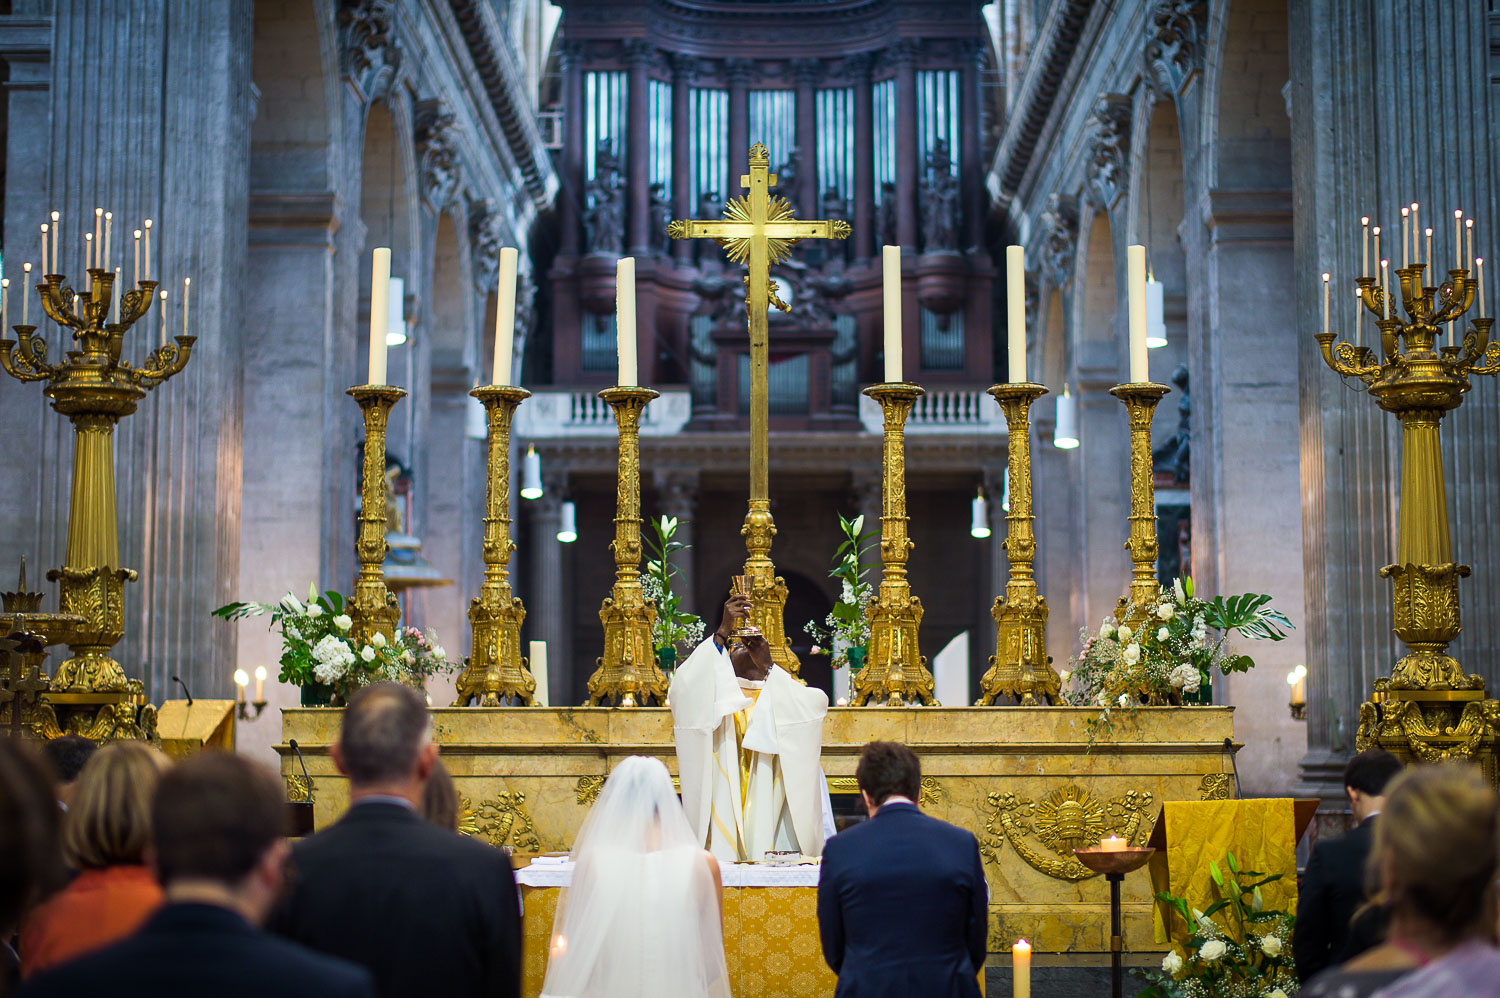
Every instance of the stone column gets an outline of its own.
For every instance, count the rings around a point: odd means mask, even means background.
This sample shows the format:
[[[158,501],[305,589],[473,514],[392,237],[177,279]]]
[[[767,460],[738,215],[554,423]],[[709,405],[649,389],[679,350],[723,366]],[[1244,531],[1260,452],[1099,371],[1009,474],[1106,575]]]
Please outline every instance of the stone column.
[[[917,123],[918,107],[915,64],[917,55],[914,44],[902,41],[891,50],[896,66],[896,150],[897,238],[906,253],[916,254],[918,241],[918,226],[917,203],[921,166]]]
[[[628,73],[627,135],[627,172],[629,196],[628,245],[630,254],[640,257],[650,253],[650,153],[648,116],[649,112],[649,68],[655,56],[655,47],[643,40],[633,39],[626,42]]]
[[[674,580],[674,590],[682,599],[680,610],[703,617],[705,608],[696,606],[696,552],[695,547],[699,473],[695,470],[657,471],[655,479],[660,515],[677,518],[678,522],[675,540],[687,546],[687,550],[679,552],[672,560],[678,572]],[[706,622],[710,631],[718,622]]]
[[[727,174],[724,187],[720,194],[721,201],[725,202],[741,192],[740,179],[748,165],[747,155],[749,148],[748,113],[748,85],[754,70],[753,63],[746,59],[735,58],[726,60],[724,64],[728,85],[728,131]]]
[[[800,175],[797,179],[798,188],[794,195],[798,202],[794,206],[803,217],[821,217],[819,200],[818,139],[815,88],[823,76],[823,62],[815,59],[801,59],[795,64],[796,98],[795,113],[797,144],[800,154]]]
[[[854,188],[853,192],[855,253],[857,259],[866,260],[874,255],[877,235],[874,231],[873,118],[871,73],[873,60],[866,54],[854,57],[850,61],[851,81],[854,93]]]
[[[696,193],[689,188],[691,170],[691,112],[690,95],[692,83],[695,79],[698,65],[697,60],[691,56],[673,55],[672,60],[673,73],[672,108],[672,194],[675,218],[686,219],[694,217],[696,210]],[[681,266],[691,260],[691,240],[671,240],[671,254]]]
[[[558,202],[561,243],[560,251],[563,256],[576,256],[580,254],[583,200],[585,195],[584,168],[585,116],[587,109],[585,105],[583,67],[584,43],[574,40],[564,40],[562,48],[561,63],[563,74],[566,137],[562,154],[561,187]]]
[[[572,632],[564,560],[564,545],[556,539],[568,475],[545,470],[549,455],[544,455],[543,496],[523,504],[529,528],[526,564],[530,567],[524,640],[538,640],[547,642],[550,702],[557,707],[582,703],[583,695],[580,683],[587,678],[581,665],[574,663],[572,655]]]
[[[976,251],[980,249],[983,236],[983,222],[986,216],[986,191],[984,185],[985,164],[981,161],[981,123],[984,119],[983,94],[980,77],[981,49],[977,40],[967,40],[962,43],[961,92],[958,153],[961,190],[962,219],[960,236],[963,246]]]

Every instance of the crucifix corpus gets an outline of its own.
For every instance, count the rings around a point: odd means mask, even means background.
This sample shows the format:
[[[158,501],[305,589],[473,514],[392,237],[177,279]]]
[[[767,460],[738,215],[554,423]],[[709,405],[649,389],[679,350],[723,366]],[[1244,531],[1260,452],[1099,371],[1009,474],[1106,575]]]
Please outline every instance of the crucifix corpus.
[[[793,218],[793,208],[783,196],[770,197],[768,189],[778,181],[769,171],[769,153],[759,142],[749,150],[749,175],[741,175],[740,184],[748,193],[728,201],[720,220],[673,220],[667,228],[672,239],[713,238],[723,246],[730,261],[747,266],[745,279],[750,359],[750,484],[747,516],[742,529],[748,551],[744,573],[752,579],[752,619],[766,637],[774,662],[796,675],[799,662],[788,645],[784,631],[783,613],[787,595],[785,581],[777,576],[769,553],[776,530],[769,503],[768,466],[768,308],[773,304],[785,313],[790,307],[775,294],[768,268],[789,256],[792,244],[803,239],[845,239],[851,227],[843,220],[804,221]]]

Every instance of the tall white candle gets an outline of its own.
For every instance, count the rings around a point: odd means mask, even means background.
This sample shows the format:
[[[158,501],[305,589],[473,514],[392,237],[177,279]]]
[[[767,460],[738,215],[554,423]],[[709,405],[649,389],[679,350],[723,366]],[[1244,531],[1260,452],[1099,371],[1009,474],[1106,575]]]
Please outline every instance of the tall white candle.
[[[138,284],[142,280],[141,263],[141,247],[142,229],[134,229],[134,259],[133,282]]]
[[[1455,209],[1454,213],[1455,225],[1455,240],[1453,269],[1462,268],[1463,264],[1462,242],[1463,220],[1463,214],[1462,209]]]
[[[93,269],[96,265],[94,259],[94,237],[92,233],[85,232],[84,236],[85,242],[85,257],[84,262],[85,270]]]
[[[1484,289],[1483,266],[1483,258],[1475,258],[1476,272],[1476,280],[1478,291],[1478,297],[1479,319],[1485,318],[1485,304]]]
[[[96,207],[96,222],[93,241],[93,246],[95,255],[93,258],[95,267],[102,269],[104,265],[98,254],[102,250],[103,246],[102,231],[104,209]]]
[[[49,269],[48,243],[49,231],[49,225],[46,223],[41,223],[41,265],[43,274],[52,273],[56,272]]]
[[[147,281],[151,280],[151,232],[153,225],[153,220],[148,218],[143,221],[144,237],[144,274],[142,279]]]
[[[185,276],[184,281],[183,310],[183,327],[182,336],[189,336],[189,300],[191,279]]]
[[[1380,251],[1380,243],[1381,229],[1378,225],[1372,228],[1374,251],[1374,259],[1378,262],[1382,259]],[[1379,280],[1378,268],[1374,276]]]
[[[883,302],[883,322],[884,380],[889,384],[903,381],[901,265],[901,251],[899,246],[885,244],[882,249]]]
[[[495,337],[492,368],[492,384],[499,386],[509,386],[512,382],[513,351],[515,331],[515,313],[518,252],[515,247],[502,247],[499,256],[497,299],[495,321]]]
[[[1419,221],[1419,205],[1416,201],[1411,204],[1411,237],[1413,262],[1418,263],[1423,262],[1418,258],[1419,238],[1421,234],[1421,229]]]
[[[1362,258],[1360,276],[1368,276],[1369,272],[1368,264],[1369,254],[1369,220],[1368,216],[1361,216],[1362,234]]]
[[[119,312],[121,293],[121,267],[114,267],[114,283],[112,286],[112,301],[113,321],[118,324],[120,320]]]
[[[376,247],[372,255],[371,296],[369,314],[369,346],[367,383],[371,385],[385,385],[387,376],[387,345],[391,260],[391,249],[387,247]]]
[[[8,278],[0,278],[0,332],[9,328],[8,309],[8,290],[10,282]]]
[[[1432,246],[1433,230],[1430,226],[1425,229],[1425,253],[1423,261],[1430,265],[1432,262]]]
[[[167,340],[167,300],[168,294],[167,290],[163,289],[159,293],[160,329],[159,335],[160,345],[165,347]]]
[[[111,269],[112,255],[111,251],[112,247],[112,212],[106,211],[104,215],[104,235],[102,265],[106,269]]]
[[[1330,274],[1326,272],[1322,274],[1323,290],[1323,334],[1328,335],[1330,328]]]
[[[61,243],[62,229],[60,222],[60,212],[55,210],[50,212],[51,224],[52,267],[48,272],[54,274],[58,273],[60,247]]]
[[[1409,264],[1408,251],[1411,239],[1410,213],[1409,208],[1403,206],[1401,210],[1402,222],[1401,231],[1402,253],[1402,269],[1406,268]]]
[[[536,684],[534,695],[534,705],[543,707],[550,706],[550,695],[547,654],[547,645],[545,641],[529,641],[529,667]]]
[[[1027,382],[1027,369],[1025,315],[1025,273],[1024,248],[1019,245],[1006,246],[1008,337],[1007,342],[1009,382],[1022,383]]]
[[[1381,281],[1383,305],[1383,319],[1389,320],[1392,314],[1391,291],[1389,277],[1389,261],[1382,258],[1380,262],[1381,268]]]
[[[1145,383],[1149,381],[1146,339],[1146,258],[1145,247],[1141,245],[1129,245],[1127,249],[1127,271],[1129,338],[1129,359],[1130,381],[1134,383]]]
[[[1474,253],[1473,252],[1473,232],[1474,220],[1471,218],[1465,219],[1465,223],[1467,250],[1466,257],[1468,262],[1466,268],[1471,271],[1473,270]]]
[[[29,292],[31,288],[30,281],[32,265],[29,261],[23,264],[23,325],[29,325]]]
[[[1031,944],[1024,938],[1017,941],[1012,949],[1013,987],[1013,998],[1030,998],[1031,992]]]
[[[622,256],[617,263],[617,301],[616,305],[617,325],[618,385],[625,387],[636,387],[638,379],[635,274],[635,258]]]

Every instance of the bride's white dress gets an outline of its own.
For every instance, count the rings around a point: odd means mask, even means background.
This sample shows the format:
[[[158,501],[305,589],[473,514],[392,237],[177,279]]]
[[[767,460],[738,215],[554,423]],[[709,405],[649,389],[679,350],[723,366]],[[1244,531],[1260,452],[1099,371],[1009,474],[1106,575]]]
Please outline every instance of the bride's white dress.
[[[574,868],[571,886],[563,890],[554,922],[548,968],[542,991],[544,998],[705,998],[728,995],[718,891],[661,761],[633,756],[615,768],[581,828],[573,852]]]

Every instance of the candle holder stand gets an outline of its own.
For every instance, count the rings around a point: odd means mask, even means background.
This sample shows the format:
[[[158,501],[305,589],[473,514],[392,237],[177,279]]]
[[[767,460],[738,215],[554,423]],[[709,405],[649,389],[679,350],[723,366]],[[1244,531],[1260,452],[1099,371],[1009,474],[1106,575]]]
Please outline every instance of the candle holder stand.
[[[1032,383],[1010,383],[993,385],[988,391],[1000,405],[1008,425],[1008,470],[1010,508],[1007,514],[1007,537],[1004,544],[1011,567],[1004,597],[996,597],[991,613],[996,627],[996,653],[989,658],[991,666],[981,679],[981,695],[976,705],[990,705],[1001,697],[1012,697],[1018,705],[1056,704],[1060,698],[1061,681],[1046,653],[1045,636],[1048,608],[1044,597],[1039,594],[1034,576],[1035,542],[1029,433],[1029,409],[1034,402],[1048,391],[1043,385]]]
[[[1500,375],[1500,344],[1490,341],[1492,319],[1472,319],[1460,345],[1440,345],[1440,326],[1460,321],[1474,303],[1478,285],[1464,268],[1451,270],[1441,287],[1424,286],[1425,263],[1398,269],[1400,301],[1390,301],[1374,277],[1357,279],[1361,304],[1376,317],[1379,350],[1338,342],[1332,331],[1316,334],[1324,362],[1339,376],[1359,378],[1379,408],[1394,415],[1401,424],[1401,472],[1396,560],[1379,571],[1393,582],[1394,631],[1410,651],[1395,663],[1390,676],[1376,679],[1371,700],[1361,705],[1356,749],[1379,746],[1406,760],[1435,761],[1454,758],[1479,759],[1492,782],[1496,779],[1496,735],[1500,720],[1500,702],[1487,698],[1483,677],[1467,673],[1446,650],[1460,632],[1459,578],[1470,576],[1471,568],[1453,559],[1439,431],[1443,415],[1461,405],[1473,375]]]
[[[347,611],[352,620],[350,638],[355,647],[368,643],[375,633],[381,633],[387,642],[393,642],[401,614],[399,603],[384,581],[383,566],[388,552],[385,489],[386,443],[389,415],[395,404],[407,394],[402,388],[385,385],[362,385],[346,390],[359,404],[364,419],[365,435],[362,460],[361,497],[356,543],[356,556],[359,564],[353,598]]]
[[[659,394],[650,388],[616,386],[598,394],[614,411],[619,437],[617,467],[617,507],[614,539],[611,544],[618,573],[610,596],[603,601],[600,614],[604,632],[604,650],[588,683],[589,705],[611,704],[623,707],[665,703],[668,685],[655,660],[652,632],[657,610],[645,597],[638,567],[642,556],[640,492],[639,425],[645,406]]]
[[[912,595],[905,565],[914,543],[909,539],[905,481],[904,427],[914,402],[926,393],[921,387],[908,383],[886,383],[869,386],[863,393],[881,404],[884,419],[881,536],[882,578],[877,591],[865,609],[871,626],[867,665],[852,679],[851,706],[879,703],[891,706],[914,704],[937,706],[934,678],[919,650],[918,632],[923,613],[921,601]]]
[[[1128,519],[1129,531],[1125,546],[1132,563],[1132,576],[1127,593],[1119,601],[1115,614],[1117,622],[1138,631],[1153,615],[1161,596],[1160,584],[1155,572],[1158,553],[1157,519],[1155,507],[1151,430],[1155,407],[1170,390],[1168,386],[1149,382],[1117,385],[1109,391],[1127,407],[1129,426],[1131,509]]]
[[[266,700],[256,700],[252,701],[238,700],[236,708],[237,719],[243,721],[251,721],[258,720],[268,703]]]
[[[469,393],[484,405],[487,419],[487,476],[483,547],[485,575],[479,596],[472,599],[468,613],[472,631],[472,652],[457,683],[456,707],[474,702],[481,706],[499,706],[506,702],[518,705],[533,705],[536,683],[521,652],[521,627],[527,613],[520,598],[513,596],[507,570],[515,545],[511,538],[510,497],[510,452],[512,425],[516,409],[531,393],[521,387],[493,386],[476,388]]]
[[[1111,998],[1123,998],[1123,943],[1121,890],[1124,876],[1144,866],[1156,850],[1150,847],[1133,847],[1122,849],[1108,849],[1095,847],[1074,849],[1074,854],[1082,864],[1096,873],[1102,873],[1110,885],[1111,909]]]
[[[141,680],[128,679],[111,651],[124,635],[124,582],[137,580],[136,571],[120,566],[113,441],[115,427],[151,391],[185,369],[196,338],[185,333],[149,352],[141,367],[121,359],[126,335],[150,310],[158,283],[145,280],[120,295],[117,321],[109,321],[115,295],[114,271],[97,268],[88,270],[89,288],[75,291],[61,274],[46,275],[37,287],[44,315],[71,335],[73,346],[54,362],[46,339],[30,324],[15,325],[16,340],[0,329],[0,366],[20,382],[41,381],[54,409],[73,423],[75,439],[65,564],[48,572],[48,579],[59,584],[60,615],[31,616],[30,628],[45,644],[66,643],[72,653],[49,678],[47,699],[58,723],[49,722],[41,711],[32,731],[45,738],[67,730],[95,739],[155,739],[156,709],[146,704]]]

